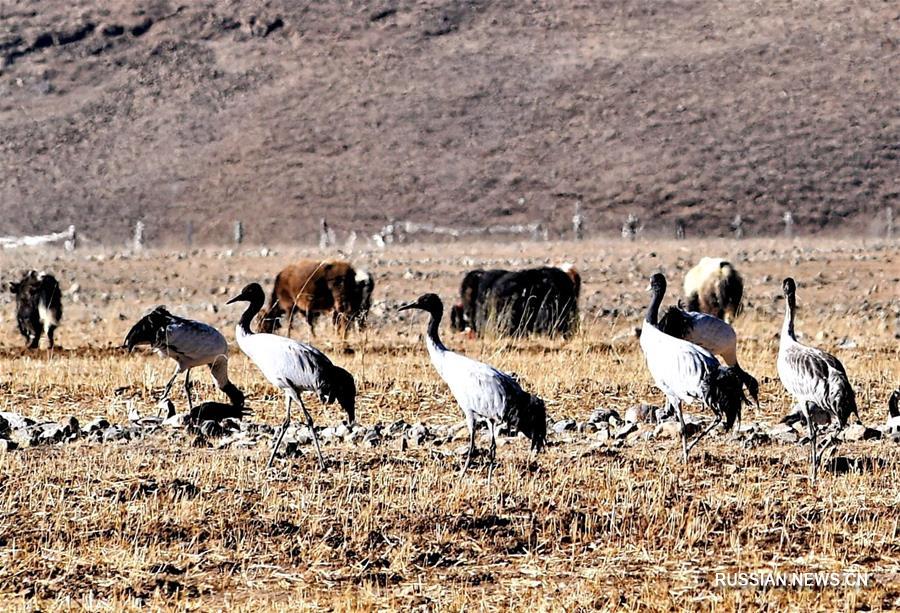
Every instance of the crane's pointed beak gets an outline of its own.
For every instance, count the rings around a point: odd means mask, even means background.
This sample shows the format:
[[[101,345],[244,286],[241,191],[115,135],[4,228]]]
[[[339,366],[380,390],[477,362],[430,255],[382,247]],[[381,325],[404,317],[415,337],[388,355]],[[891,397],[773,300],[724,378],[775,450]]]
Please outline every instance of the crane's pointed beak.
[[[414,302],[409,302],[404,304],[397,308],[398,311],[402,311],[411,309],[415,308],[419,308],[419,306],[418,301],[412,301]]]
[[[235,303],[241,301],[246,300],[246,299],[243,294],[243,293],[240,294],[228,300],[225,304],[227,305]]]

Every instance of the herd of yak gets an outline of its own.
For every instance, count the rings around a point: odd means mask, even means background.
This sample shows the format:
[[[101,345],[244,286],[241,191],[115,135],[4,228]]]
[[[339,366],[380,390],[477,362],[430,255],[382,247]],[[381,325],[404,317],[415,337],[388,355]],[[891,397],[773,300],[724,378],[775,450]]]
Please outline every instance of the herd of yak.
[[[578,304],[581,287],[580,274],[570,263],[557,267],[540,267],[514,271],[502,269],[473,270],[465,274],[460,285],[459,302],[451,308],[450,318],[452,330],[480,335],[490,330],[499,335],[516,336],[539,334],[568,337],[575,331],[579,320]],[[313,332],[318,317],[329,313],[334,326],[343,337],[350,325],[365,327],[374,289],[374,277],[368,271],[355,269],[349,262],[338,260],[302,260],[287,266],[277,274],[268,303],[262,314],[260,331],[271,333],[285,325],[290,330],[296,317],[302,318]],[[61,321],[63,312],[61,288],[52,274],[32,270],[8,287],[16,298],[16,317],[19,330],[29,348],[36,349],[45,333],[50,347],[54,347],[54,333]],[[727,261],[705,257],[685,278],[685,293],[688,310],[705,312],[730,321],[740,312],[743,288],[742,279]]]

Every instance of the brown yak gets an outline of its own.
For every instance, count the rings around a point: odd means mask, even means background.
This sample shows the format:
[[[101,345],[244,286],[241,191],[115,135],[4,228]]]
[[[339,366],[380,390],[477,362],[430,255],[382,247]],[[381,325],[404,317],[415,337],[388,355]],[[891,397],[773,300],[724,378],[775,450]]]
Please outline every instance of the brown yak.
[[[262,316],[261,331],[271,333],[281,325],[283,316],[288,313],[287,327],[289,336],[294,315],[299,314],[305,318],[313,335],[315,320],[323,313],[332,312],[334,324],[343,338],[350,322],[354,320],[364,321],[363,308],[367,306],[361,293],[363,289],[357,279],[357,273],[348,262],[339,260],[301,260],[284,268],[276,277],[267,308]]]

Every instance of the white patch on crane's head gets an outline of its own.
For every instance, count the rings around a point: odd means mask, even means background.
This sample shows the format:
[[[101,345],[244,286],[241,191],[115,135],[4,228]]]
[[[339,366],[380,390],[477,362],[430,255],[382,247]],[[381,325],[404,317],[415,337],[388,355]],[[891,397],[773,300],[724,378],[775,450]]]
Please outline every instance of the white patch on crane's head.
[[[368,282],[372,278],[371,274],[367,271],[362,269],[356,270],[355,281],[358,283]]]
[[[574,269],[574,263],[570,262],[563,262],[558,268],[564,272],[568,272]]]

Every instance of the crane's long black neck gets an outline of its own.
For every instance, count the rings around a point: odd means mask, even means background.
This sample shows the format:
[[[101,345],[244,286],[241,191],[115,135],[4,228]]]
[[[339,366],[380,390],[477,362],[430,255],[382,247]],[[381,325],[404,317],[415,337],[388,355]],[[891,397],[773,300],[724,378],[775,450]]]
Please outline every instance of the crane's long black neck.
[[[796,339],[794,327],[794,322],[796,307],[796,299],[794,291],[786,294],[786,304],[785,317],[782,332],[787,335],[792,339]]]
[[[651,300],[645,315],[645,321],[651,325],[657,326],[658,318],[659,308],[663,299],[663,293],[658,288],[654,287],[652,289]]]
[[[446,348],[442,342],[439,335],[439,327],[442,317],[442,309],[440,307],[434,310],[429,310],[430,318],[427,331],[427,336],[438,349],[445,350]]]
[[[262,308],[263,307],[264,297],[262,298],[254,296],[249,301],[249,305],[242,315],[240,320],[239,325],[244,334],[249,335],[255,334],[250,327],[253,320]]]

